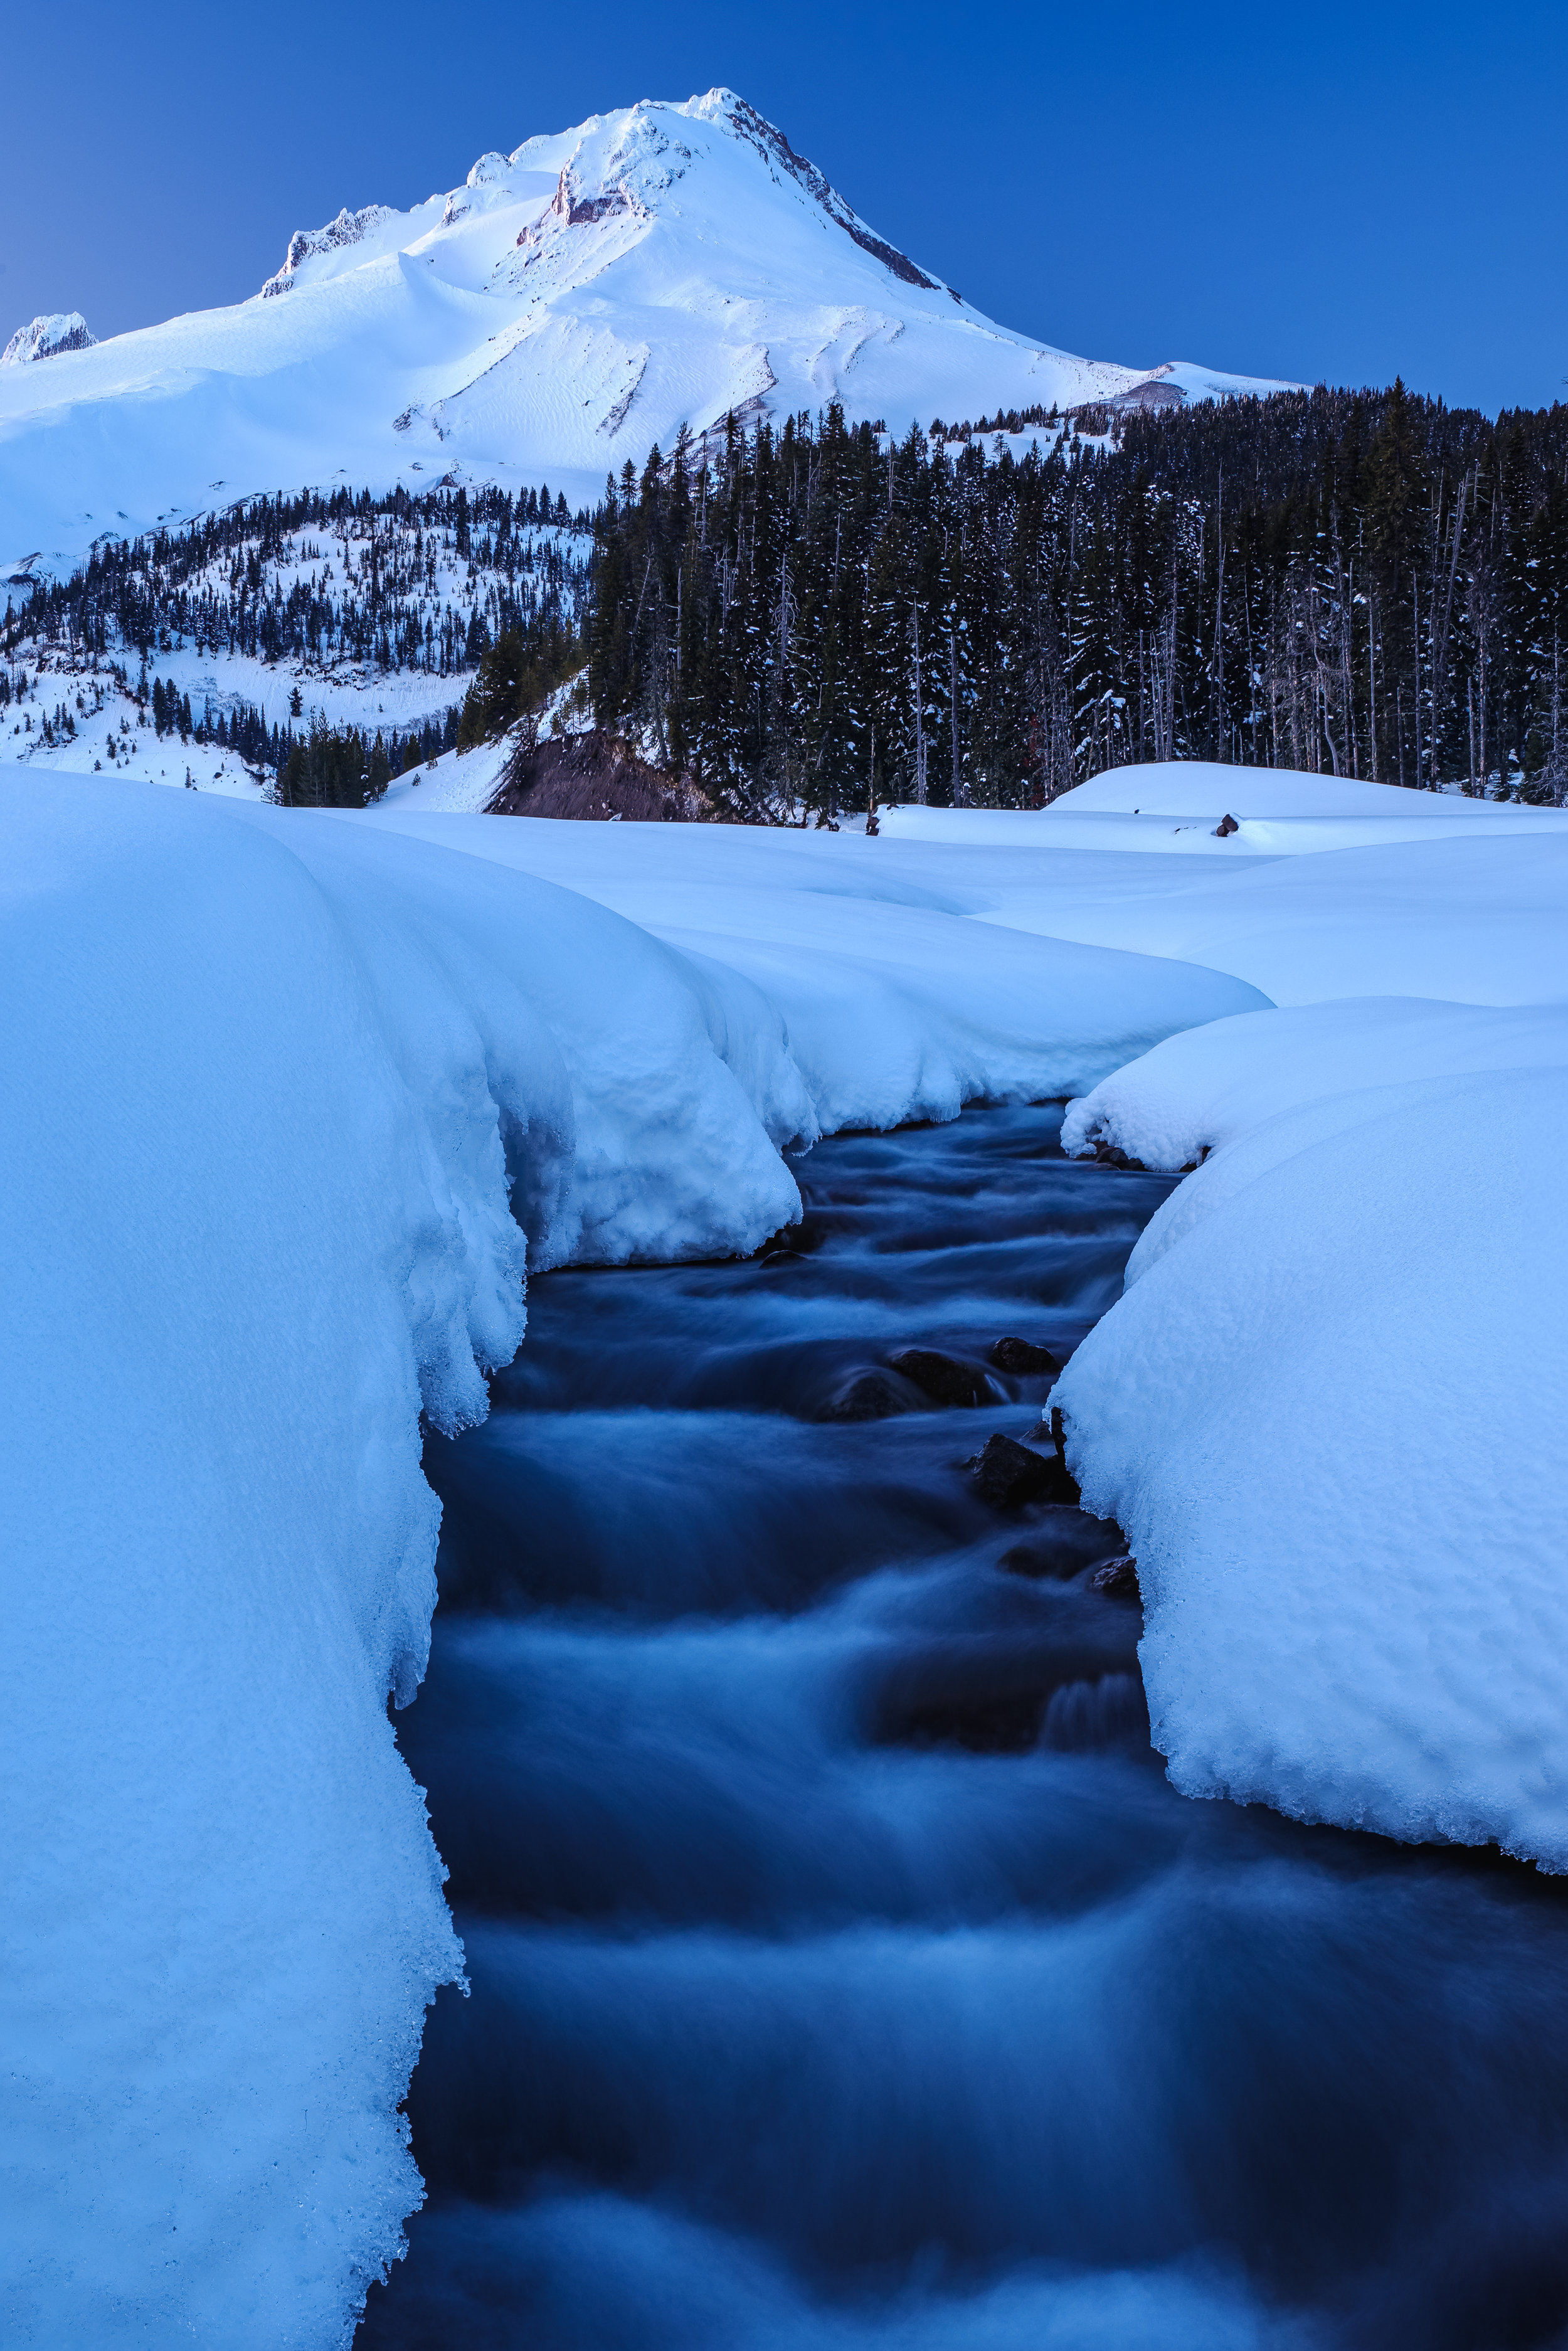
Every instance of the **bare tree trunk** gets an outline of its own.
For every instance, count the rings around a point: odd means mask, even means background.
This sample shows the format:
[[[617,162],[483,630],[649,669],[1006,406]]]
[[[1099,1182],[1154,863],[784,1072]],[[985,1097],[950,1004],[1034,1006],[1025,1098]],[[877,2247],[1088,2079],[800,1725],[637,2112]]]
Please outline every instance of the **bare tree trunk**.
[[[951,803],[956,806],[963,805],[964,792],[961,776],[956,637],[956,627],[949,625],[949,689],[952,758]]]
[[[1368,665],[1371,781],[1378,781],[1378,738],[1376,716],[1375,669],[1375,601],[1369,590],[1367,605],[1368,616]]]
[[[1224,541],[1223,537],[1223,471],[1219,471],[1217,509],[1217,598],[1214,664],[1218,739],[1221,764],[1225,761],[1226,724],[1225,719],[1223,643]]]
[[[923,719],[923,697],[918,606],[916,602],[912,608],[912,617],[915,747],[915,798],[917,805],[925,806],[927,802],[926,748]]]

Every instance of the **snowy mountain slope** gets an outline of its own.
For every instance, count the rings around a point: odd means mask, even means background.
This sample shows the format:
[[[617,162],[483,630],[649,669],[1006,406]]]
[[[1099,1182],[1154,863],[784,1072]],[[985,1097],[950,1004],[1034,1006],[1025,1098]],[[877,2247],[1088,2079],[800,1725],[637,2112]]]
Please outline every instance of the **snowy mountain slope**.
[[[779,132],[734,93],[718,89],[682,104],[645,101],[476,162],[463,187],[401,214],[374,204],[292,238],[283,266],[251,301],[174,319],[0,377],[0,575],[71,563],[99,536],[133,532],[262,490],[347,480],[379,487],[442,476],[553,484],[579,506],[600,494],[605,473],[671,442],[683,421],[700,433],[732,411],[787,413],[841,400],[851,420],[883,420],[891,429],[1001,410],[1112,399],[1150,380],[1152,371],[1080,359],[998,326],[879,236]],[[1186,397],[1272,387],[1178,362],[1156,371]]]

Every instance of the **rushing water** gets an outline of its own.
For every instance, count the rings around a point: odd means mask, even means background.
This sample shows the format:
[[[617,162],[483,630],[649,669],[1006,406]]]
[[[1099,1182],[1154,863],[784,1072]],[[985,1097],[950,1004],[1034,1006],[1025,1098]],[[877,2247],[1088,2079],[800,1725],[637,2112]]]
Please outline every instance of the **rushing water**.
[[[1125,1255],[1167,1185],[1062,1160],[1051,1112],[970,1113],[954,1127],[832,1141],[801,1163],[808,1223],[788,1249],[745,1265],[553,1275],[532,1288],[528,1339],[485,1428],[426,1455],[445,1509],[432,1670],[399,1735],[428,1797],[473,1986],[438,2000],[409,2102],[430,2199],[389,2287],[372,2290],[361,2351],[1218,2351],[1246,2344],[1483,2351],[1568,2340],[1568,1910],[1555,1887],[1496,1860],[1406,1849],[1174,1794],[1149,1749],[1136,1663],[1137,1605],[1093,1588],[1118,1531],[1059,1503],[992,1510],[962,1465],[991,1431],[1026,1432],[1047,1383],[993,1374],[993,1402],[859,1422],[823,1417],[856,1374],[914,1343],[980,1363],[1003,1333],[1067,1353],[1117,1295]]]

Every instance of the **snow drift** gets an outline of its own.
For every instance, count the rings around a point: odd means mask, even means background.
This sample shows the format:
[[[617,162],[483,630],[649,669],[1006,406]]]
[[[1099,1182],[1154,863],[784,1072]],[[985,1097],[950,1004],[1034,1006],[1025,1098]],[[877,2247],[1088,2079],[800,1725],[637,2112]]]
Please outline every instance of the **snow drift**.
[[[1134,1254],[1126,1294],[1073,1358],[1055,1394],[1087,1507],[1119,1519],[1138,1558],[1147,1618],[1142,1656],[1154,1732],[1177,1787],[1408,1838],[1486,1843],[1568,1870],[1568,1721],[1561,1699],[1568,1622],[1561,1526],[1562,1432],[1568,1405],[1568,1251],[1561,1215],[1561,1169],[1568,1144],[1568,1088],[1560,1069],[1510,1069],[1315,1098],[1221,1150],[1166,1206]]]
[[[375,827],[565,885],[612,908],[709,967],[748,980],[781,1019],[820,1131],[953,1118],[970,1100],[1023,1101],[1064,1097],[1171,1032],[1267,1003],[1247,984],[1176,959],[1096,949],[969,920],[970,899],[946,868],[854,833],[426,816],[406,790],[371,819]]]
[[[1119,1519],[1138,1558],[1146,1613],[1142,1656],[1155,1735],[1177,1787],[1411,1839],[1491,1842],[1558,1870],[1568,1869],[1568,1723],[1560,1700],[1568,1623],[1561,1527],[1562,1429],[1568,1395],[1568,1254],[1559,1206],[1568,1128],[1568,1006],[1553,1001],[1505,1008],[1392,998],[1333,1000],[1246,1014],[1166,1040],[1069,1106],[1062,1134],[1069,1152],[1106,1144],[1149,1166],[1198,1169],[1161,1207],[1129,1259],[1125,1294],[1075,1355],[1053,1395],[1088,1506]],[[1500,934],[1505,872],[1518,919],[1498,977],[1547,997],[1562,992],[1561,954],[1543,930],[1552,890],[1560,937],[1563,868],[1522,842],[1492,844],[1453,951],[1472,970]],[[1322,916],[1313,947],[1330,987],[1335,933],[1381,850],[1312,861]],[[1432,852],[1404,852],[1417,895]],[[1377,944],[1391,968],[1399,941]]]

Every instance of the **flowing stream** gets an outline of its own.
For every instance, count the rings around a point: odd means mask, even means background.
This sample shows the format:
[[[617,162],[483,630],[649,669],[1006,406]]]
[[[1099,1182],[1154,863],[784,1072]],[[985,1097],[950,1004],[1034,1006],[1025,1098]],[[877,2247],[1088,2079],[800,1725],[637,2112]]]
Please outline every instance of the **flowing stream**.
[[[748,1264],[554,1274],[532,1285],[528,1337],[485,1426],[425,1456],[445,1510],[431,1674],[398,1733],[428,1800],[472,1982],[438,1999],[408,2103],[429,2200],[388,2287],[372,2289],[361,2351],[1224,2351],[1239,2345],[1477,2351],[1568,2341],[1568,1907],[1558,1886],[1494,1857],[1407,1848],[1175,1794],[1151,1749],[1137,1670],[1137,1601],[1095,1584],[1121,1536],[1060,1499],[993,1507],[964,1465],[990,1434],[1032,1427],[1050,1380],[993,1368],[989,1350],[1010,1334],[1065,1355],[1118,1294],[1125,1256],[1169,1184],[1062,1159],[1052,1110],[971,1112],[950,1128],[835,1139],[801,1161],[805,1228]],[[985,1372],[987,1401],[946,1410],[893,1374],[886,1418],[831,1417],[907,1346],[939,1350]]]

